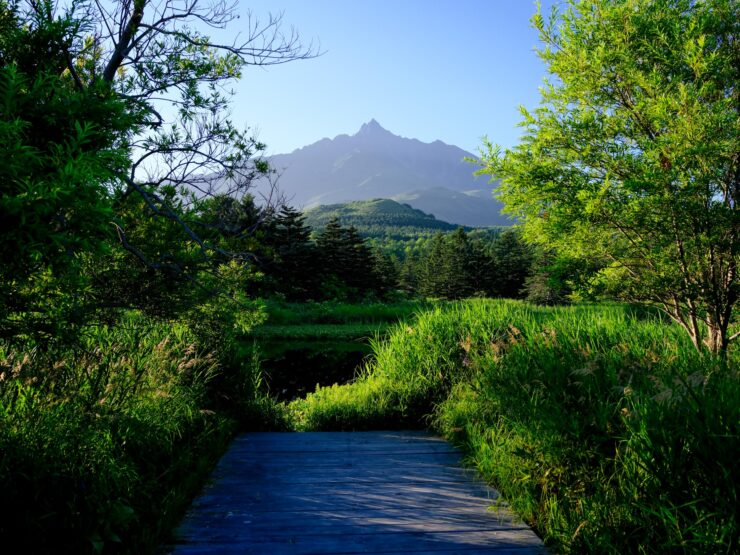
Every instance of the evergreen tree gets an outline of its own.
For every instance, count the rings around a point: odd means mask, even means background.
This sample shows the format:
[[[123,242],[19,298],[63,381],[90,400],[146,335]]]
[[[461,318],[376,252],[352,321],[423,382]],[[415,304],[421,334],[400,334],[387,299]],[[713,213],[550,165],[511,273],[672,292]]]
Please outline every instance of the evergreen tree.
[[[277,284],[278,290],[286,295],[289,300],[303,300],[319,296],[318,289],[319,282],[316,246],[310,240],[311,229],[305,224],[305,216],[293,207],[283,206],[272,220],[271,230],[268,242],[273,249],[274,260],[268,271]]]
[[[344,231],[337,217],[331,218],[317,238],[316,243],[321,259],[323,272],[329,274],[336,274],[338,270],[344,267],[346,262],[343,258],[345,254],[344,249]]]
[[[338,218],[334,217],[328,223],[317,239],[317,245],[322,264],[322,272],[328,279],[327,284],[330,289],[335,289],[334,294],[342,296],[357,297],[371,293],[377,292],[382,288],[375,270],[375,261],[372,252],[354,226],[346,228],[341,226]]]
[[[526,279],[529,275],[532,262],[532,249],[522,241],[520,234],[516,231],[506,231],[500,235],[497,241],[493,243],[491,254],[496,268],[495,277],[493,281],[493,292],[495,296],[509,298],[523,298],[524,294],[523,290]]]
[[[384,254],[381,250],[377,248],[373,250],[373,260],[374,264],[373,271],[375,278],[374,290],[378,296],[382,297],[386,296],[398,288],[399,282],[399,273],[398,260]]]
[[[428,251],[421,257],[418,272],[418,292],[425,297],[444,297],[444,284],[445,276],[444,267],[446,263],[445,258],[446,254],[445,249],[445,242],[444,235],[440,232],[433,237]]]
[[[458,299],[471,296],[474,291],[473,282],[474,263],[472,255],[472,246],[464,229],[460,227],[448,237],[445,243],[443,263],[441,267],[443,278],[443,297],[449,299]]]
[[[416,253],[409,253],[400,264],[398,283],[401,290],[411,295],[416,294],[419,290],[420,279],[419,275],[420,267],[421,267],[420,256]]]

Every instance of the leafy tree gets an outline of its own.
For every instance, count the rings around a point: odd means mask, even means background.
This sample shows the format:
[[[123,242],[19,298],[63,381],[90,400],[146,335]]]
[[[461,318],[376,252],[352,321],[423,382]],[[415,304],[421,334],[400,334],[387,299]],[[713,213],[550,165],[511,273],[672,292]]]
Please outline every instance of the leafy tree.
[[[135,126],[127,105],[99,79],[92,79],[85,88],[78,88],[66,72],[69,62],[65,50],[82,23],[68,16],[50,20],[50,5],[38,4],[38,10],[22,16],[17,4],[0,1],[0,139],[3,151],[3,162],[0,166],[0,230],[3,239],[0,243],[0,337],[13,337],[30,333],[50,338],[72,333],[69,323],[82,321],[87,311],[88,300],[83,294],[92,285],[84,270],[87,255],[103,254],[113,238],[111,196],[118,175],[130,166],[125,138]]]
[[[723,353],[738,334],[731,335],[740,288],[737,277],[740,236],[740,48],[740,3],[733,0],[568,0],[566,9],[545,19],[539,12],[532,20],[545,46],[540,53],[553,77],[544,88],[541,106],[533,112],[523,110],[526,132],[520,146],[504,152],[489,144],[481,160],[483,172],[503,179],[499,194],[511,213],[523,221],[526,237],[572,258],[591,259],[603,267],[596,278],[614,289],[622,298],[656,304],[687,331],[696,347]]]
[[[238,129],[229,118],[229,96],[223,86],[240,76],[245,67],[278,64],[312,56],[316,53],[311,44],[305,49],[295,32],[285,35],[281,29],[281,16],[260,21],[249,16],[240,24],[244,32],[238,42],[226,43],[213,41],[204,31],[223,28],[239,17],[235,4],[197,0],[154,2],[150,0],[124,0],[111,9],[98,2],[85,6],[86,16],[95,31],[90,71],[99,74],[121,97],[130,101],[138,110],[140,131],[131,140],[132,163],[128,174],[119,176],[123,183],[123,195],[139,194],[154,216],[176,222],[182,229],[181,240],[193,244],[200,251],[206,265],[210,256],[226,254],[210,241],[205,241],[168,201],[166,191],[172,186],[194,202],[213,195],[241,196],[252,186],[254,179],[270,175],[268,165],[259,156],[265,146],[250,136],[248,129]],[[154,259],[145,258],[126,237],[127,229],[121,225],[118,230],[124,246],[148,265],[157,266],[174,259],[173,252],[164,250]],[[75,61],[84,51],[73,49],[67,53]],[[76,78],[83,88],[86,80]]]
[[[503,233],[492,243],[491,252],[495,273],[492,279],[492,292],[494,296],[509,298],[523,298],[525,281],[530,274],[532,259],[531,249],[525,244],[517,231],[510,230]]]
[[[6,162],[0,170],[0,220],[4,237],[0,250],[0,336],[11,337],[32,333],[54,338],[64,332],[74,337],[74,323],[83,322],[99,309],[125,305],[173,308],[188,299],[203,299],[202,295],[175,294],[177,303],[168,303],[162,294],[188,284],[215,293],[213,277],[228,266],[227,259],[245,260],[252,243],[231,238],[228,226],[204,226],[203,213],[215,209],[206,202],[209,197],[238,192],[240,197],[256,177],[270,173],[266,163],[258,157],[263,146],[228,119],[228,98],[223,87],[247,66],[280,63],[314,55],[311,47],[304,49],[295,34],[282,35],[280,18],[247,22],[244,42],[221,45],[195,29],[221,28],[237,17],[235,7],[221,2],[126,0],[110,4],[95,2],[58,3],[53,0],[0,0],[0,142]],[[122,258],[121,247],[138,259],[138,266]]]

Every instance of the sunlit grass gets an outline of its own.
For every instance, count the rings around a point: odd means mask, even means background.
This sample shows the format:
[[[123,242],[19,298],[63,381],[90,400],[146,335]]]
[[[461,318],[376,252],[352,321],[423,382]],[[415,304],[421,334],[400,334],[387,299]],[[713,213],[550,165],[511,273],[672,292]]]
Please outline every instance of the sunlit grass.
[[[300,429],[349,429],[432,426],[465,448],[470,461],[502,491],[516,509],[557,549],[570,552],[730,552],[738,546],[738,515],[740,392],[735,354],[727,362],[696,352],[681,329],[646,311],[619,305],[586,305],[546,308],[510,301],[471,301],[440,306],[394,327],[386,340],[376,342],[375,356],[359,379],[343,387],[322,388],[290,406]]]
[[[238,427],[279,428],[283,417],[278,405],[260,393],[258,367],[250,359],[235,365],[226,353],[218,354],[205,349],[187,326],[179,323],[156,323],[133,312],[123,317],[115,327],[97,326],[85,329],[79,345],[55,349],[0,345],[0,507],[0,537],[20,553],[152,553],[177,522]]]

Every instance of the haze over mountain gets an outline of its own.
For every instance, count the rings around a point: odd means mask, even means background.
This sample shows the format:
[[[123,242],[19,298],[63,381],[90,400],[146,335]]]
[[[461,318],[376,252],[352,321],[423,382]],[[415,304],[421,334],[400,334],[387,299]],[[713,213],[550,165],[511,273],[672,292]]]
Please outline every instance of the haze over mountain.
[[[364,125],[353,135],[340,135],[332,139],[326,138],[288,154],[275,155],[269,158],[270,164],[281,174],[277,185],[290,204],[305,209],[320,205],[383,198],[392,198],[434,215],[441,220],[461,225],[478,226],[511,225],[512,221],[500,213],[502,205],[490,195],[494,185],[489,185],[484,177],[474,177],[475,166],[463,160],[471,154],[455,146],[438,141],[427,143],[394,135],[373,119]]]

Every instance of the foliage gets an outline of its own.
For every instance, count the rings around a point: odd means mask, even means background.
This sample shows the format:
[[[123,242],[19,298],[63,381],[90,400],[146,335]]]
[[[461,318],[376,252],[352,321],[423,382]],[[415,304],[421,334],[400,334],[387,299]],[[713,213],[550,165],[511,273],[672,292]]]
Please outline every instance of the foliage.
[[[357,429],[432,425],[466,448],[472,461],[526,520],[534,526],[556,550],[566,552],[734,552],[740,543],[737,461],[740,456],[740,376],[725,370],[727,361],[697,352],[679,327],[627,306],[537,307],[512,301],[469,301],[432,309],[394,328],[386,341],[375,344],[375,360],[368,363],[365,373],[351,385],[322,388],[291,405],[298,425],[304,429]]]
[[[527,238],[570,258],[594,260],[599,270],[595,283],[627,299],[655,303],[687,330],[695,346],[717,352],[727,349],[740,288],[738,281],[738,224],[740,128],[738,124],[740,68],[736,38],[740,29],[740,5],[734,0],[570,0],[561,14],[555,11],[548,21],[539,13],[532,19],[545,46],[540,53],[552,77],[542,92],[542,105],[531,113],[523,109],[525,134],[520,147],[504,152],[488,143],[481,160],[482,172],[503,180],[498,192],[510,212],[523,221]]]
[[[290,300],[305,300],[316,296],[320,286],[321,271],[318,250],[310,238],[311,232],[302,213],[289,206],[283,206],[268,222],[268,227],[265,233],[265,242],[272,250],[271,261],[267,263],[267,272],[275,283],[275,288]]]
[[[364,201],[355,201],[341,204],[321,205],[306,211],[307,224],[314,229],[326,226],[332,218],[337,218],[343,225],[354,226],[365,236],[397,239],[424,234],[432,234],[438,231],[453,231],[457,226],[437,219],[432,215],[389,199],[376,199]]]
[[[226,3],[126,1],[113,3],[0,0],[0,142],[4,155],[0,175],[0,469],[0,488],[3,492],[0,534],[6,544],[32,553],[154,552],[237,427],[256,428],[284,426],[284,413],[262,391],[259,364],[236,358],[235,339],[263,319],[261,303],[247,296],[247,289],[258,279],[249,250],[257,248],[256,219],[265,215],[243,191],[269,167],[255,156],[264,147],[230,122],[222,85],[237,77],[244,66],[284,62],[313,54],[292,37],[280,33],[280,17],[248,28],[246,44],[215,44],[201,31],[221,27],[236,17],[235,7]]]
[[[1,170],[0,211],[4,241],[0,251],[0,337],[69,340],[83,322],[113,320],[117,309],[134,307],[167,318],[213,299],[232,277],[219,275],[232,259],[248,264],[257,211],[245,191],[270,169],[257,155],[265,147],[234,126],[228,116],[228,98],[221,86],[238,77],[245,66],[280,63],[314,55],[313,48],[304,49],[296,35],[286,36],[280,32],[280,18],[271,18],[264,24],[250,20],[245,44],[214,43],[203,31],[209,28],[220,28],[236,18],[235,6],[222,3],[207,4],[193,0],[160,4],[144,0],[128,0],[108,7],[98,3],[4,0],[0,4],[0,103],[0,140],[9,161]],[[200,32],[187,23],[198,22]],[[236,192],[240,200],[225,197]],[[242,225],[236,234],[232,225]]]
[[[84,271],[86,255],[104,253],[113,237],[111,195],[116,185],[116,174],[128,168],[127,134],[134,128],[127,105],[97,79],[81,90],[76,88],[72,80],[63,76],[68,63],[62,47],[71,41],[82,23],[67,16],[48,22],[45,3],[39,5],[40,11],[25,21],[19,16],[17,4],[0,2],[0,40],[3,46],[0,52],[0,135],[4,162],[0,168],[0,229],[3,239],[0,245],[0,337],[6,338],[30,333],[48,339],[75,333],[74,324],[79,325],[89,311],[87,292],[92,283]]]
[[[358,298],[375,292],[380,293],[388,287],[382,280],[371,250],[353,226],[343,227],[337,218],[332,218],[316,239],[316,245],[321,257],[322,271],[325,283],[324,287],[328,287],[327,293],[330,298]]]
[[[199,351],[181,325],[169,333],[165,326],[150,324],[129,316],[115,328],[90,329],[79,352],[66,348],[53,351],[36,349],[14,350],[2,347],[0,393],[0,477],[4,498],[0,534],[6,542],[33,553],[86,553],[115,550],[126,545],[130,549],[155,539],[158,527],[172,525],[193,485],[190,475],[201,455],[210,461],[220,452],[229,433],[228,423],[222,416],[200,412],[207,407],[206,390],[218,369],[213,355]],[[173,500],[163,505],[168,496]]]
[[[474,239],[461,227],[454,232],[446,235],[439,233],[433,237],[426,251],[405,263],[402,272],[408,287],[414,289],[423,296],[447,299],[457,299],[475,296],[518,298],[522,296],[525,281],[531,271],[532,258],[529,248],[521,241],[516,231],[505,231],[489,242],[479,239]]]

